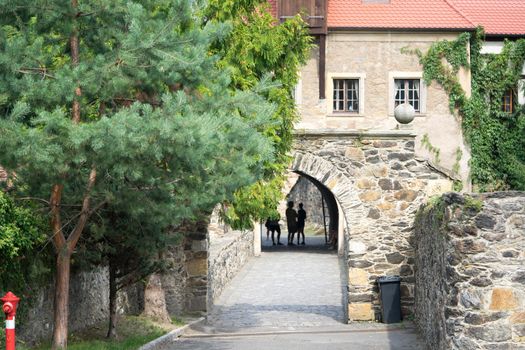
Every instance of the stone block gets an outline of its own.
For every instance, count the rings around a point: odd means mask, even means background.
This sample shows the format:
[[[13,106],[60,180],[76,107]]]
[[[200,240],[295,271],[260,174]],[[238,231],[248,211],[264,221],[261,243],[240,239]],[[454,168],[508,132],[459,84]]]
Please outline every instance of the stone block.
[[[369,278],[368,273],[366,270],[358,268],[350,268],[348,277],[349,283],[350,285],[359,286],[364,286],[369,284]]]
[[[510,327],[505,324],[491,324],[490,326],[484,325],[486,326],[472,327],[468,329],[468,334],[478,339],[486,341],[499,342],[510,340],[512,336],[512,332]]]
[[[512,279],[513,282],[522,283],[520,284],[525,284],[525,271],[521,270],[523,271],[520,271],[516,272]]]
[[[503,311],[508,310],[512,310],[517,308],[519,304],[515,294],[513,290],[508,288],[495,288],[492,290],[491,303],[488,309],[492,310]]]
[[[477,227],[484,229],[493,229],[496,223],[495,219],[492,217],[488,215],[484,214],[480,214],[475,220]]]
[[[414,201],[417,197],[418,195],[417,191],[411,190],[400,190],[395,193],[394,196],[397,200],[401,200],[403,201],[410,202]]]
[[[487,323],[496,321],[506,317],[507,313],[503,312],[489,313],[490,314],[482,313],[477,313],[469,312],[465,315],[464,320],[464,322],[468,324],[475,325],[482,325]]]
[[[388,154],[388,159],[391,160],[406,161],[414,158],[414,153],[409,152],[405,153],[398,152],[395,152]]]
[[[454,243],[455,246],[458,251],[465,254],[473,254],[485,251],[485,246],[482,242],[469,239],[464,239],[466,240],[459,240]]]
[[[359,178],[356,183],[357,187],[361,189],[370,189],[376,186],[375,180],[368,178]]]
[[[350,240],[349,245],[349,249],[350,253],[357,254],[362,254],[366,252],[367,250],[366,244],[360,241]]]
[[[348,307],[348,316],[351,321],[370,321],[374,319],[374,315],[373,308],[371,303],[351,303]]]
[[[208,249],[208,244],[207,240],[194,240],[196,241],[192,241],[192,243],[191,250],[195,252],[200,252],[209,250]]]
[[[383,178],[378,181],[378,183],[379,185],[382,190],[391,190],[394,188],[392,180],[387,178]]]
[[[394,203],[383,201],[376,206],[376,207],[381,210],[384,211],[390,210],[394,208]]]
[[[379,219],[381,216],[381,214],[379,210],[374,208],[371,208],[368,213],[367,217],[373,219]]]
[[[478,293],[477,293],[470,291],[466,291],[462,293],[461,292],[460,300],[462,305],[467,308],[472,308],[477,309],[481,308],[482,303]]]
[[[186,268],[188,273],[190,276],[194,276],[207,275],[208,271],[208,264],[207,259],[201,258],[197,258],[187,262]]]
[[[347,147],[345,151],[345,157],[353,160],[360,161],[364,160],[364,155],[363,151],[359,148],[355,147]]]
[[[399,144],[397,142],[393,141],[375,141],[374,140],[373,145],[375,148],[390,148],[395,147]]]
[[[377,164],[375,165],[369,165],[362,168],[361,172],[363,176],[372,176],[376,178],[383,178],[388,176],[388,167],[384,165]]]
[[[403,202],[401,204],[400,202],[399,209],[401,211],[403,211],[407,209],[410,205],[409,203]]]
[[[362,201],[366,202],[370,202],[375,201],[381,198],[381,192],[377,191],[367,191],[360,194],[359,193],[359,197]]]
[[[514,324],[525,324],[525,311],[519,311],[514,313],[513,313],[510,318],[510,322]]]
[[[386,254],[386,258],[389,263],[394,264],[399,264],[405,260],[405,256],[404,256],[398,252],[393,252],[395,253]]]
[[[525,324],[514,324],[512,328],[514,333],[516,337],[521,338],[525,341]]]
[[[333,178],[335,179],[331,179],[327,184],[327,187],[332,190],[339,184],[339,182],[337,178]]]

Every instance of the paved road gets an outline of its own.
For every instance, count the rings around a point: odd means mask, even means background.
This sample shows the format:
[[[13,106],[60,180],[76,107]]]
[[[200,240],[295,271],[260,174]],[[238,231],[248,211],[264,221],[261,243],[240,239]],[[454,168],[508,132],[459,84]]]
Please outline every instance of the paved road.
[[[264,240],[265,247],[261,256],[252,259],[232,281],[219,298],[208,318],[208,332],[245,332],[253,329],[294,330],[309,327],[339,325],[344,321],[342,284],[338,256],[332,251],[328,251],[319,238],[309,238],[306,246],[268,246],[269,241]]]
[[[324,237],[307,237],[307,246],[273,246],[263,236],[263,254],[259,257],[253,258],[233,280],[218,299],[206,322],[195,326],[168,349],[252,350],[281,349],[291,350],[330,349],[404,349],[411,350],[422,349],[412,328],[400,327],[388,327],[384,325],[372,323],[345,324],[343,293],[346,285],[336,252],[328,250],[324,243]]]
[[[284,349],[289,350],[387,350],[420,350],[424,349],[420,344],[416,335],[412,329],[390,329],[392,330],[355,331],[351,330],[319,332],[276,334],[233,336],[199,337],[182,337],[168,349],[175,350],[272,350]]]

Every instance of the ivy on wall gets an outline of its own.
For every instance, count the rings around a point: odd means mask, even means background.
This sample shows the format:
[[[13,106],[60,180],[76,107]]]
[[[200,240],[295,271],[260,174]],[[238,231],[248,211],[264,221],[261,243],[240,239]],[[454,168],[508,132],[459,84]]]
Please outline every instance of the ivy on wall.
[[[471,177],[475,191],[516,190],[525,190],[525,108],[518,105],[514,99],[514,109],[511,114],[502,110],[502,103],[505,92],[511,89],[516,93],[521,72],[525,59],[525,40],[505,41],[501,54],[481,54],[484,34],[480,27],[475,33],[463,33],[454,41],[445,40],[434,43],[426,53],[416,50],[403,49],[403,52],[417,55],[423,67],[423,77],[426,83],[437,82],[448,92],[451,111],[456,112],[461,116],[464,135],[471,148]],[[458,72],[462,67],[471,70],[472,78],[472,95],[468,98],[459,81]]]

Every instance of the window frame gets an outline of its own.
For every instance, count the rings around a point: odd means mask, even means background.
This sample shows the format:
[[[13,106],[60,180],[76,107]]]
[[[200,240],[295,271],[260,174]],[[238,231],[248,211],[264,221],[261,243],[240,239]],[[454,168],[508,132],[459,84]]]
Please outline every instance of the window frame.
[[[389,116],[394,116],[394,110],[396,106],[396,90],[397,92],[395,81],[398,80],[419,80],[419,111],[416,111],[415,116],[418,117],[422,116],[426,116],[427,110],[427,87],[423,79],[423,72],[400,72],[396,71],[394,72],[389,72],[389,97],[388,106]],[[405,100],[407,100],[409,96],[405,96]]]
[[[519,82],[518,80],[517,93],[517,104],[520,106],[525,104],[525,63],[524,65],[523,73],[521,76]]]
[[[332,81],[333,85],[332,94],[332,113],[337,114],[343,113],[354,114],[359,114],[359,110],[361,102],[360,89],[360,80],[353,78],[346,78],[340,79],[335,77]],[[335,97],[337,91],[341,91],[343,95],[341,99]],[[350,103],[357,105],[357,109],[350,110],[349,107]],[[342,102],[343,110],[336,109],[336,105]],[[355,95],[356,99],[349,95],[350,90]],[[338,82],[342,82],[342,88]],[[357,83],[357,87],[353,84]]]
[[[514,88],[509,88],[504,91],[501,102],[501,110],[503,113],[512,114],[515,112],[515,103],[517,99],[516,93],[516,89]],[[509,110],[506,110],[508,106]]]
[[[421,80],[412,78],[408,79],[404,78],[394,78],[394,84],[396,91],[394,98],[394,108],[400,104],[407,103],[411,104],[414,108],[416,113],[420,113],[421,109]],[[398,99],[397,96],[397,91],[402,91],[403,97]],[[398,90],[398,86],[397,82],[402,82],[402,88]],[[417,90],[417,98],[413,95]],[[412,98],[409,97],[412,91]],[[410,82],[412,82],[412,87],[410,87]],[[415,103],[417,100],[417,104]]]
[[[365,83],[366,75],[365,73],[347,72],[341,73],[328,73],[326,77],[326,86],[327,90],[326,99],[326,113],[328,117],[360,117],[364,116],[365,110]],[[358,111],[340,111],[334,110],[334,94],[335,80],[357,80],[358,86],[357,92],[358,100]],[[347,95],[346,97],[347,92],[345,88],[344,96],[345,105],[346,107]]]

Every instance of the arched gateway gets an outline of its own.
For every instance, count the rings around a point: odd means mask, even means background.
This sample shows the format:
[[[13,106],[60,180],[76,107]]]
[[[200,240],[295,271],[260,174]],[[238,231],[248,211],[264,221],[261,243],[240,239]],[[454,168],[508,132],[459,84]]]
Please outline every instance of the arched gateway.
[[[294,147],[294,157],[291,170],[319,182],[326,189],[330,190],[338,205],[339,218],[340,253],[347,262],[346,266],[348,277],[348,320],[371,320],[379,318],[379,304],[376,278],[383,275],[400,275],[402,279],[402,307],[405,314],[412,313],[414,288],[413,249],[410,244],[412,232],[411,226],[417,209],[424,199],[431,195],[450,190],[452,185],[451,177],[442,170],[414,156],[415,134],[409,131],[399,130],[384,132],[341,132],[333,131],[320,131],[297,132]]]
[[[398,275],[402,277],[401,292],[403,314],[412,314],[414,290],[414,252],[410,243],[415,212],[422,202],[429,196],[451,190],[453,178],[444,171],[426,161],[415,156],[415,134],[408,130],[370,132],[318,130],[314,131],[296,131],[294,144],[293,159],[290,171],[304,176],[310,180],[322,191],[329,191],[336,204],[332,204],[332,210],[337,210],[339,235],[339,253],[344,261],[348,284],[346,297],[348,321],[379,319],[380,309],[376,279],[383,275]],[[187,237],[183,250],[173,253],[181,258],[185,267],[166,277],[168,308],[174,311],[207,311],[217,293],[216,287],[211,286],[217,278],[216,273],[225,267],[209,265],[208,227],[196,227]],[[243,238],[255,247],[260,246],[260,230]],[[221,284],[227,283],[227,277],[221,276]],[[223,264],[236,258],[229,255]]]

